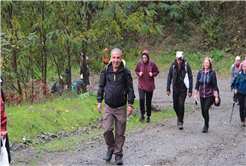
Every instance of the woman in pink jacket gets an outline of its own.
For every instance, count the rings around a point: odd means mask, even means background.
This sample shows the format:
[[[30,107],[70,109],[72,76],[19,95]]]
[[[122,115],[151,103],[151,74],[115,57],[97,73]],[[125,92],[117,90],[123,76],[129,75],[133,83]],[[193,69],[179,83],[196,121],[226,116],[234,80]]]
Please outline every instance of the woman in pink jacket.
[[[159,70],[157,66],[153,61],[149,59],[149,52],[146,50],[145,49],[142,53],[142,60],[140,60],[137,64],[135,71],[135,73],[139,76],[138,81],[138,85],[140,104],[140,108],[142,116],[141,116],[139,120],[142,121],[146,120],[144,115],[145,113],[145,95],[146,97],[147,114],[147,118],[146,122],[150,122],[151,110],[151,102],[153,94],[153,92],[155,89],[154,77],[158,75],[159,71]]]

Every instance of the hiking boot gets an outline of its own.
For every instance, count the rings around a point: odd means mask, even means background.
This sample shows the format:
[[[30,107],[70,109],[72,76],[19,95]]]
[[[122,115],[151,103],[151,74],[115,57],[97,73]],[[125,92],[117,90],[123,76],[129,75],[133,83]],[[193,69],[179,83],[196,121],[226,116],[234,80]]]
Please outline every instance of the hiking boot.
[[[111,159],[114,151],[112,150],[108,150],[105,157],[105,159],[108,163]]]
[[[146,122],[150,123],[148,122],[150,122],[150,117],[148,115]]]
[[[121,156],[117,154],[115,154],[115,161],[117,165],[123,165],[123,163],[122,156]]]
[[[203,133],[207,133],[208,131],[208,127],[204,126],[203,130],[202,131]]]
[[[241,126],[245,126],[245,122],[241,122]]]
[[[179,130],[183,130],[183,123],[181,122],[180,121],[178,126]]]
[[[142,115],[139,120],[140,121],[144,121],[145,119],[144,115]]]

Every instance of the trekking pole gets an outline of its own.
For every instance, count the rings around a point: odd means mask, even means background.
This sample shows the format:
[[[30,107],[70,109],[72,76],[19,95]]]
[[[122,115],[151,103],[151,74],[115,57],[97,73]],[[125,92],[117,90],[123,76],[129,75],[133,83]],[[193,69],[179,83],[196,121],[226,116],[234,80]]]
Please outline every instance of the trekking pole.
[[[235,104],[235,101],[233,104],[232,111],[231,115],[230,122],[231,123],[233,112]]]

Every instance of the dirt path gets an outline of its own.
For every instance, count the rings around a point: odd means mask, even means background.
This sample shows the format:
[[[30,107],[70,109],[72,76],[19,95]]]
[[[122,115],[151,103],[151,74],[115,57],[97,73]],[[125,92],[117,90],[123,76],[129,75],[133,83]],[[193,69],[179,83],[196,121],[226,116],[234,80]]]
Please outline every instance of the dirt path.
[[[200,110],[200,106],[196,106],[192,98],[186,99],[186,107],[190,107],[191,111],[185,113],[184,124],[184,131],[179,131],[176,125],[176,118],[169,119],[156,125],[150,125],[148,127],[137,129],[133,132],[126,134],[126,141],[124,147],[124,165],[211,165],[246,165],[246,135],[245,131],[246,127],[240,127],[240,122],[238,106],[235,106],[231,124],[229,123],[232,107],[232,93],[229,87],[229,77],[218,77],[218,84],[222,94],[221,97],[222,103],[220,107],[213,106],[210,110],[210,124],[209,133],[202,133],[203,119]],[[14,165],[25,165],[27,161],[27,165],[82,165],[115,165],[114,158],[108,163],[103,160],[106,150],[106,145],[105,145],[102,136],[94,145],[78,145],[74,153],[66,152],[55,153],[37,152],[31,149],[25,149],[14,153],[13,157]],[[162,72],[155,80],[156,86],[154,93],[153,102],[164,108],[172,108],[172,98],[166,95],[166,73]],[[137,79],[134,74],[134,82],[135,94],[138,99],[137,84]],[[96,84],[89,89],[96,92],[97,88]],[[98,80],[93,78],[95,82]]]

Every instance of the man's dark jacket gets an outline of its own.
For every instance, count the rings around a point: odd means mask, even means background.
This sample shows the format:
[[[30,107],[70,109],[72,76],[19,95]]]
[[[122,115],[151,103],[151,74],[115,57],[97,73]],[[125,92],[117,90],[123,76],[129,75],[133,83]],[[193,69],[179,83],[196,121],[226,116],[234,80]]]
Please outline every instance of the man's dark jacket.
[[[187,89],[185,85],[183,80],[184,80],[186,72],[185,69],[185,65],[186,59],[183,59],[183,61],[181,65],[180,73],[181,79],[180,84],[175,84],[175,80],[178,79],[174,76],[178,75],[176,73],[178,69],[178,64],[175,58],[175,61],[171,64],[168,75],[167,82],[167,89],[166,87],[167,92],[170,91],[170,87],[172,79],[173,79],[172,88],[173,86],[173,93],[171,94],[179,93],[185,91],[187,91]],[[193,77],[191,69],[189,64],[187,61],[187,69],[189,81],[189,87],[188,92],[191,93],[192,93],[193,83]]]
[[[114,70],[113,72],[112,62],[111,62],[106,66],[105,66],[100,75],[99,87],[98,91],[97,96],[98,103],[102,103],[102,102],[104,95],[104,91],[105,93],[105,104],[106,104],[111,108],[118,108],[126,105],[126,102],[128,98],[128,105],[133,105],[135,96],[134,94],[133,83],[132,77],[129,69],[125,66],[123,62],[121,62],[121,65],[119,70],[118,70],[116,76]]]

